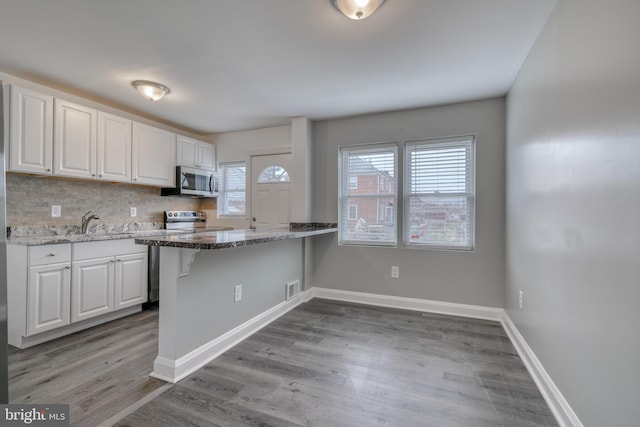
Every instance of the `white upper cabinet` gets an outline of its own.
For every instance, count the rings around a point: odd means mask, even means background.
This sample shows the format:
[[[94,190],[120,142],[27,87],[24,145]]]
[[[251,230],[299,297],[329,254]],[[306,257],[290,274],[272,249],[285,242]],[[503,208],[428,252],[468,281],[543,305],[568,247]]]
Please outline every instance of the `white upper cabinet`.
[[[54,163],[54,175],[62,176],[92,179],[96,177],[97,120],[97,110],[86,107],[56,98],[55,103]]]
[[[132,183],[141,184],[163,187],[173,187],[175,183],[176,149],[176,134],[160,129],[146,125],[137,122],[133,122],[132,143]]]
[[[131,182],[131,152],[132,130],[132,121],[115,115],[99,111],[98,116],[97,162],[97,175],[98,179],[117,182]]]
[[[176,158],[183,159],[185,165],[215,170],[215,150],[214,145],[181,136],[180,145],[176,149],[176,134],[79,104],[11,84],[9,92],[8,171],[34,174],[138,184],[162,187],[174,187]]]
[[[11,86],[10,93],[9,148],[8,170],[11,171],[52,175],[53,120],[53,97],[16,86]]]
[[[199,145],[199,167],[205,169],[216,170],[215,153],[215,146],[212,144],[201,142]]]
[[[215,170],[215,146],[211,144],[181,135],[178,135],[177,140],[177,165],[186,166],[206,169]]]

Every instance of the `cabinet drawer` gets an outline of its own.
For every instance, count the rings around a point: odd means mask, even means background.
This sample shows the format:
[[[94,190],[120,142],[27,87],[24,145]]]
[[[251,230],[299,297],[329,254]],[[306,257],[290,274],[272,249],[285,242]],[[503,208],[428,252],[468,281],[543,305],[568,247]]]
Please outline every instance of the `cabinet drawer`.
[[[147,252],[147,246],[135,244],[135,239],[118,239],[114,240],[74,243],[73,246],[73,261],[87,260],[89,259],[113,256]]]
[[[63,244],[44,245],[36,246],[28,246],[28,266],[44,265],[67,262],[71,261],[71,244],[67,243]]]

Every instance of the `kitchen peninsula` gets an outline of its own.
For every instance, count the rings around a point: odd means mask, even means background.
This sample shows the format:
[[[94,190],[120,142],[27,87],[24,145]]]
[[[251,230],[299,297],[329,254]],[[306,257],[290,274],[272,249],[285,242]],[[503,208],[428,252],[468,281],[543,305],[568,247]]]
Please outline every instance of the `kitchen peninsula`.
[[[154,363],[152,376],[173,383],[188,375],[262,327],[302,302],[287,290],[299,288],[304,272],[305,238],[326,238],[336,232],[336,224],[291,224],[290,229],[264,230],[236,230],[154,237],[142,237],[135,240],[138,245],[160,246],[160,299],[158,355]]]

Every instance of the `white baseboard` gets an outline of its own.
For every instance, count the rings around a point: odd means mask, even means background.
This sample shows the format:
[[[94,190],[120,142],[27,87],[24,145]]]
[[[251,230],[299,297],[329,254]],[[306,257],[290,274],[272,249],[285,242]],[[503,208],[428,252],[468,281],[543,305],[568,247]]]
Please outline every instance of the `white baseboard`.
[[[356,292],[324,288],[313,287],[309,291],[312,297],[378,306],[433,313],[450,315],[496,321],[500,321],[504,310],[500,308],[496,308],[428,300],[384,295]]]
[[[583,427],[582,423],[577,416],[538,359],[506,312],[504,312],[501,321],[506,332],[545,400],[549,406],[557,421],[561,427]]]
[[[294,308],[310,299],[308,292],[301,292],[298,296],[283,302],[260,314],[231,330],[174,361],[160,356],[155,358],[153,371],[149,376],[171,383],[176,383],[197,370],[237,344],[275,320]]]

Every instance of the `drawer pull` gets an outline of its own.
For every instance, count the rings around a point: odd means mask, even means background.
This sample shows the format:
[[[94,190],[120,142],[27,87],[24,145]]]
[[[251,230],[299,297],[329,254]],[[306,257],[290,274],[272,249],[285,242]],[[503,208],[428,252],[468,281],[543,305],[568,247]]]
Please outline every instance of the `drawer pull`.
[[[56,252],[52,252],[47,255],[53,257],[56,255]]]

